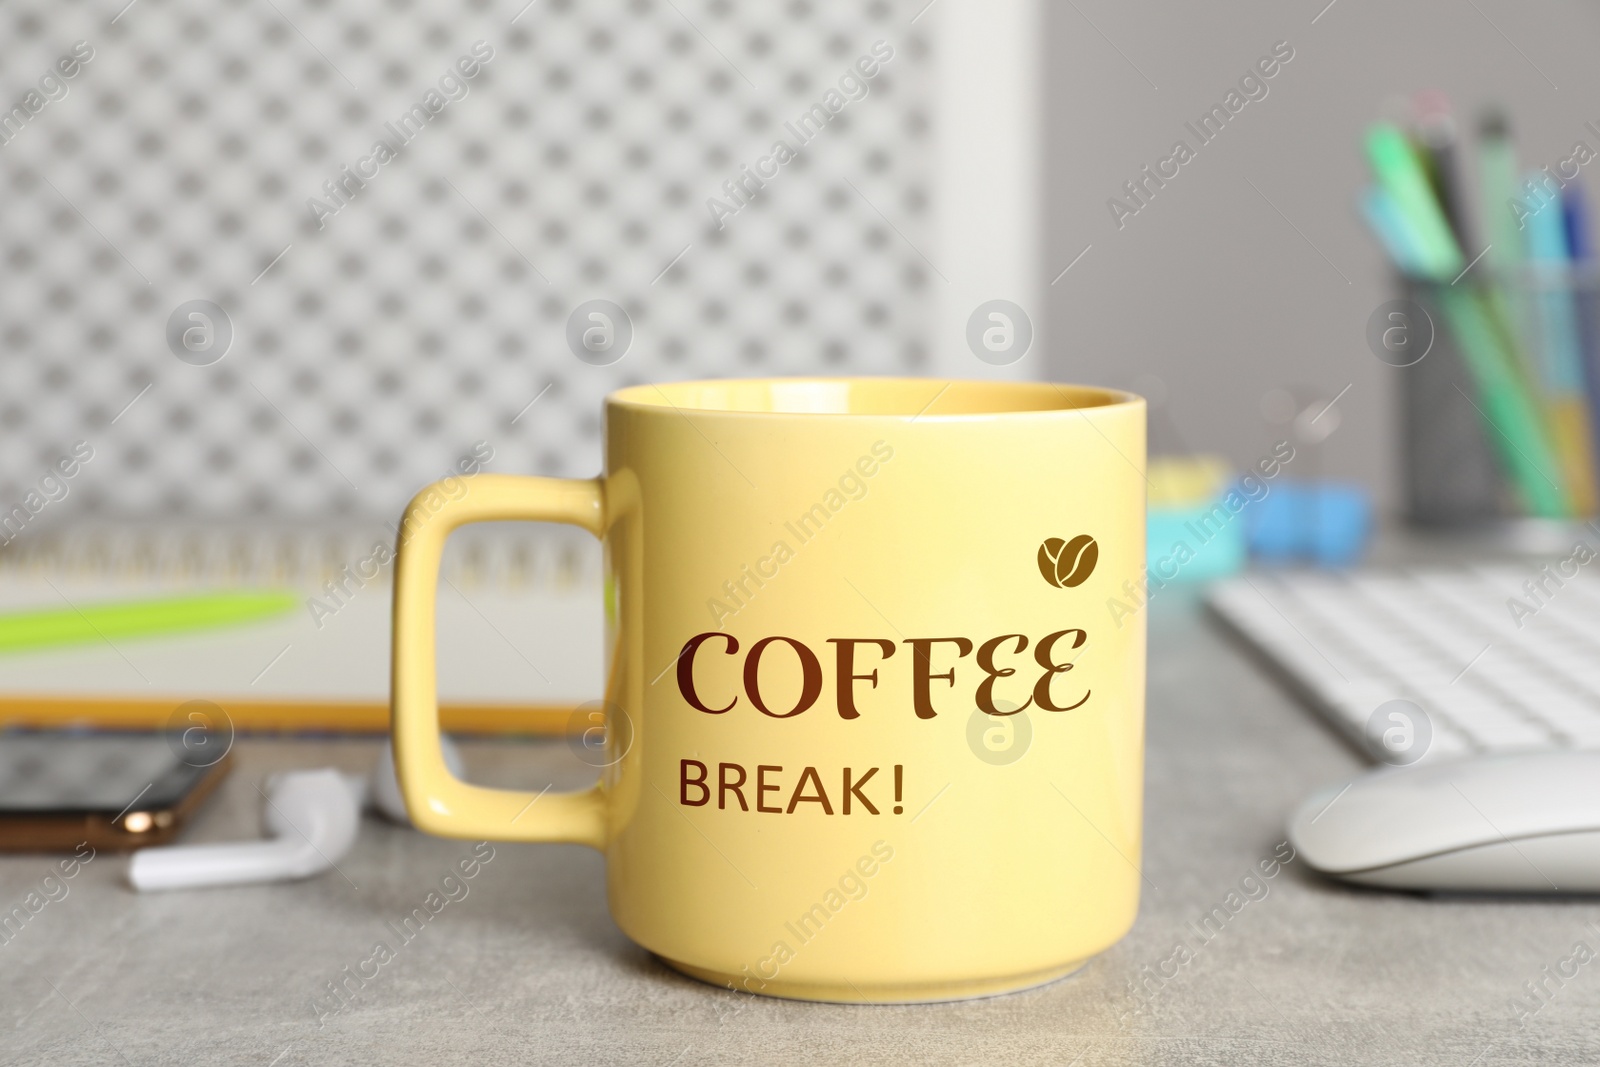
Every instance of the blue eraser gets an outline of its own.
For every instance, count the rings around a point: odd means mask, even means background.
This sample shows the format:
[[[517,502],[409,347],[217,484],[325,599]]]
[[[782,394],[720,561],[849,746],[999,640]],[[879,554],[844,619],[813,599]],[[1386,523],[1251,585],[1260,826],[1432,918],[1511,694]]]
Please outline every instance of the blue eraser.
[[[1286,479],[1278,479],[1266,496],[1254,504],[1247,515],[1247,533],[1249,553],[1253,556],[1266,562],[1291,562],[1300,556],[1303,542],[1300,532],[1304,525],[1301,516],[1305,509],[1307,493],[1302,486]]]
[[[1369,492],[1357,485],[1325,482],[1308,483],[1283,480],[1274,484],[1269,494],[1249,509],[1248,537],[1250,554],[1266,562],[1313,562],[1322,566],[1341,567],[1354,563],[1364,554],[1373,527],[1373,509]]]
[[[1370,494],[1361,486],[1329,483],[1320,487],[1315,499],[1310,556],[1322,566],[1341,567],[1355,564],[1364,554],[1373,529],[1373,510]]]

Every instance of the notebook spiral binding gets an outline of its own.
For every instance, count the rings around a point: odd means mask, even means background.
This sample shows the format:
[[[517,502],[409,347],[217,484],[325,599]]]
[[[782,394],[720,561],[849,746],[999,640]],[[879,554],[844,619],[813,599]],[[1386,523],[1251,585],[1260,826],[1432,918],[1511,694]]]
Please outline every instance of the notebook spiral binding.
[[[343,571],[359,572],[367,581],[392,582],[393,564],[381,564],[380,545],[394,551],[395,531],[380,524],[325,526],[119,523],[96,521],[35,530],[0,549],[0,581],[57,576],[73,582],[172,585],[212,588],[257,586],[313,588],[338,579]],[[441,567],[441,577],[466,589],[477,588],[561,592],[598,582],[600,554],[594,541],[547,528],[509,526],[464,528],[451,536]]]

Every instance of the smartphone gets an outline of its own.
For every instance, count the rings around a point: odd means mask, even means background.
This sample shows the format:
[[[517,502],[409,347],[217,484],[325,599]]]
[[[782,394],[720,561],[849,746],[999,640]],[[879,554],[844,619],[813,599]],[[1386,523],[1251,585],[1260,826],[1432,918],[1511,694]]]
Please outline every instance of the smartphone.
[[[199,757],[185,749],[181,735],[115,734],[0,733],[0,851],[68,851],[85,842],[97,849],[126,850],[167,843],[226,775],[232,764],[229,755]]]

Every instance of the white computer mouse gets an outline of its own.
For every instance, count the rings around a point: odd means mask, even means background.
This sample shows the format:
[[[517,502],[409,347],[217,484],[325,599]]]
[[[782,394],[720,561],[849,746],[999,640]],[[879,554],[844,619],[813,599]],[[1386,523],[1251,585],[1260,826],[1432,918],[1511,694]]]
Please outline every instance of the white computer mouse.
[[[1368,885],[1417,890],[1468,892],[1600,893],[1600,752],[1561,751],[1487,756],[1376,770],[1317,792],[1290,816],[1288,835],[1300,858],[1323,874]]]

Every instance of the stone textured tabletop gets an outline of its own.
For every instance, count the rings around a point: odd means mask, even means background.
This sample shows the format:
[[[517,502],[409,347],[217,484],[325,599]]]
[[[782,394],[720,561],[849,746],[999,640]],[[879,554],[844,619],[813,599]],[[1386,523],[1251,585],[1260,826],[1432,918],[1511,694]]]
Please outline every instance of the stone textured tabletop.
[[[1574,945],[1600,947],[1600,901],[1426,898],[1333,886],[1291,861],[1271,879],[1247,879],[1280,843],[1285,812],[1310,789],[1359,769],[1358,759],[1209,624],[1191,598],[1169,590],[1152,605],[1144,900],[1132,934],[1074,976],[1033,991],[960,1004],[903,1007],[816,1005],[745,996],[705,986],[669,970],[618,932],[606,913],[601,857],[578,847],[499,844],[467,889],[389,959],[346,1008],[332,1013],[327,987],[426,897],[473,847],[369,821],[338,872],[293,885],[137,896],[125,886],[126,860],[102,852],[0,949],[0,1064],[556,1064],[855,1063],[892,1064],[1369,1063],[1474,1065],[1600,1061],[1600,964],[1575,961]],[[192,842],[254,835],[261,803],[254,785],[275,769],[323,765],[365,771],[377,752],[376,742],[240,740],[237,769],[188,835]],[[560,741],[465,745],[471,776],[491,784],[578,786],[593,775]],[[52,870],[49,857],[0,858],[0,900],[9,911]],[[1200,934],[1200,920],[1233,892],[1242,907]]]

